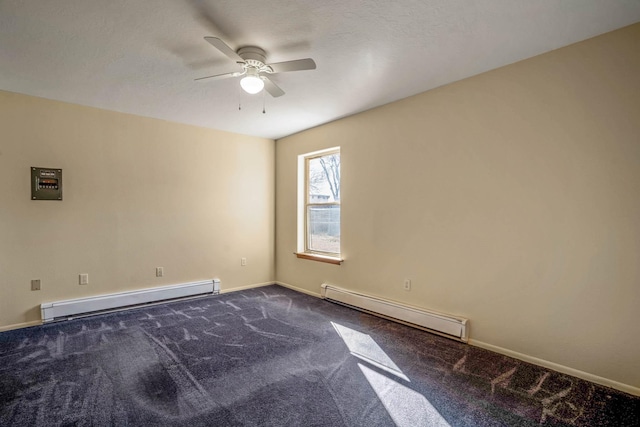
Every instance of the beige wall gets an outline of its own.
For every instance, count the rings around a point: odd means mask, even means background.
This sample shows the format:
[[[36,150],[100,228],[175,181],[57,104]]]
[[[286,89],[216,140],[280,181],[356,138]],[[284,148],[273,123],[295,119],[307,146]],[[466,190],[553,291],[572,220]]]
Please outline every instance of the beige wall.
[[[274,141],[94,109],[4,92],[0,93],[0,329],[39,320],[39,304],[43,302],[220,277],[223,289],[274,281]],[[64,201],[30,201],[30,166],[63,168]],[[30,279],[42,279],[42,291],[30,292]],[[78,284],[79,273],[89,273],[90,284],[84,287]],[[155,278],[156,266],[164,267],[164,278]],[[240,267],[240,257],[249,259],[246,267]]]
[[[472,342],[544,361],[640,389],[640,344],[638,324],[640,305],[640,24],[617,31],[280,140],[276,144],[276,268],[278,281],[318,294],[322,282],[470,318]],[[298,259],[292,253],[296,248],[296,159],[299,154],[337,145],[342,146],[342,245],[345,262],[339,266]],[[412,291],[403,291],[403,278],[412,279]]]

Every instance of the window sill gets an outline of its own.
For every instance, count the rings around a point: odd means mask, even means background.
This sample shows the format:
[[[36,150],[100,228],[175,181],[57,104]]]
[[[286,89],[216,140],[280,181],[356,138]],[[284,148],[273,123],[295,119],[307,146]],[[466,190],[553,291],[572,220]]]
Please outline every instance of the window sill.
[[[344,260],[340,258],[322,255],[311,253],[300,253],[296,252],[294,253],[297,257],[297,258],[328,263],[338,265],[340,265]]]

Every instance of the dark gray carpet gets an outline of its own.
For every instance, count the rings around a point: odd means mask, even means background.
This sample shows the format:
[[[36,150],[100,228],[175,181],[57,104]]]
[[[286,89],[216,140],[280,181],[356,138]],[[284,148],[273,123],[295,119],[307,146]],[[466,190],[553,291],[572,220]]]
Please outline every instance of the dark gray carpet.
[[[9,426],[485,426],[639,426],[640,398],[352,310],[277,286],[268,287],[149,307],[0,333],[0,426]]]

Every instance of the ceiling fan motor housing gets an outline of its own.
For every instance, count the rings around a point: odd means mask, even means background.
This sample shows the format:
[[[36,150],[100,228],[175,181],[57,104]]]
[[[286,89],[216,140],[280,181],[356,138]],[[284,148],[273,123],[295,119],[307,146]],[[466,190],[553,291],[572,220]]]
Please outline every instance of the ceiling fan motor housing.
[[[243,59],[244,59],[247,65],[260,69],[265,66],[266,55],[263,49],[253,46],[241,47],[243,48],[238,49],[237,54]]]

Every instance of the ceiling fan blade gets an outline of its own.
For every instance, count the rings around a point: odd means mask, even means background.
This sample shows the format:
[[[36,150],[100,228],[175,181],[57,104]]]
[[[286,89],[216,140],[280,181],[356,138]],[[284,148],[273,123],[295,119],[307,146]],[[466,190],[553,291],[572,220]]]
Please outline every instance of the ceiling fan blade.
[[[227,56],[231,59],[236,62],[244,63],[245,61],[231,48],[223,41],[216,37],[204,37],[204,39],[221,52]]]
[[[264,89],[265,90],[273,97],[279,97],[285,94],[285,92],[268,78],[269,77],[264,76],[261,76],[265,84]]]
[[[310,70],[316,69],[316,64],[313,59],[309,58],[305,58],[307,59],[302,59],[282,62],[278,63],[270,64],[267,65],[273,70],[272,73],[280,73],[293,71]]]
[[[194,79],[195,81],[206,80],[206,79],[213,80],[219,80],[227,78],[236,77],[237,77],[243,74],[242,72],[233,72],[231,73],[227,73],[210,76],[203,77]]]

